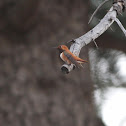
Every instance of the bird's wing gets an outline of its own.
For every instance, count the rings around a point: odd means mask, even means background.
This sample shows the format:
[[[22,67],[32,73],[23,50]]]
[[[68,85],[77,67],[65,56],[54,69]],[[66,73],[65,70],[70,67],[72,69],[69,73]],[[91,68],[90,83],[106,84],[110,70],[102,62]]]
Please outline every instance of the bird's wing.
[[[63,53],[68,59],[69,60],[70,60],[72,64],[77,65],[75,66],[79,68],[80,66],[80,65],[73,57],[73,56],[68,53],[69,52],[64,51]]]

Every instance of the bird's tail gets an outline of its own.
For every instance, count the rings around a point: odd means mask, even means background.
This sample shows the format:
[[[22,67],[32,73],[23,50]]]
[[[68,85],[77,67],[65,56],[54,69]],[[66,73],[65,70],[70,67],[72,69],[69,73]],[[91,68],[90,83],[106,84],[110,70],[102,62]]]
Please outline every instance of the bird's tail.
[[[88,63],[89,62],[85,60],[81,61],[84,63]]]
[[[81,59],[81,60],[76,61],[81,64],[84,63],[88,63],[88,61],[84,60]]]

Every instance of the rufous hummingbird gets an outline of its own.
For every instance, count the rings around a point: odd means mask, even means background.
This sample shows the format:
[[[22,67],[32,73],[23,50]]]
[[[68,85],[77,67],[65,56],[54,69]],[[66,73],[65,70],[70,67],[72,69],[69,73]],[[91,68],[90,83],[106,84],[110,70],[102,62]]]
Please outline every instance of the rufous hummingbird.
[[[76,56],[70,51],[66,45],[61,45],[57,47],[60,52],[60,57],[66,64],[71,65],[69,64],[74,64],[75,66],[79,68],[81,65],[83,68],[82,63],[87,63],[87,61],[80,58]]]

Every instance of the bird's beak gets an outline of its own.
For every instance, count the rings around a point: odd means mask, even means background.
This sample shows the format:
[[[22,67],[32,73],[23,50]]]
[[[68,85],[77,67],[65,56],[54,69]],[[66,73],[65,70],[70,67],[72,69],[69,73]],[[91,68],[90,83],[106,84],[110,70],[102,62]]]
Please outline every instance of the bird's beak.
[[[58,50],[58,47],[51,47],[53,48],[57,48]]]

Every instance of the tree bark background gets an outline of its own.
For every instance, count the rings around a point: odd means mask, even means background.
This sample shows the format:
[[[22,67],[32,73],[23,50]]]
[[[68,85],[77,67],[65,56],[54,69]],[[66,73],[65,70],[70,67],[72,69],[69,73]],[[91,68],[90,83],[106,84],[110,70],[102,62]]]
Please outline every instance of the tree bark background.
[[[0,125],[3,126],[71,126],[103,126],[102,122],[96,115],[96,111],[93,102],[93,84],[91,80],[90,73],[89,64],[84,65],[84,69],[75,70],[70,73],[71,74],[65,75],[61,73],[60,69],[62,62],[60,61],[58,51],[51,47],[63,44],[72,38],[76,38],[88,31],[88,18],[89,2],[82,0],[59,0],[55,0],[51,1],[45,0],[1,0],[0,3]],[[81,50],[81,56],[79,57],[86,59],[88,56],[88,46]]]

